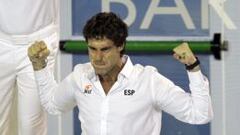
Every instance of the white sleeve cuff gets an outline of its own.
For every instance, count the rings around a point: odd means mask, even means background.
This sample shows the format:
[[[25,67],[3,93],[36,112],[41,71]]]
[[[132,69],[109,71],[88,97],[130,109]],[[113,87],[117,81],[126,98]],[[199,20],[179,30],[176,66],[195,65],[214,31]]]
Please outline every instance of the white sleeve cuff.
[[[48,79],[50,76],[49,70],[46,68],[48,67],[41,69],[42,70],[34,71],[35,77],[38,82],[43,82],[47,80],[48,80]]]

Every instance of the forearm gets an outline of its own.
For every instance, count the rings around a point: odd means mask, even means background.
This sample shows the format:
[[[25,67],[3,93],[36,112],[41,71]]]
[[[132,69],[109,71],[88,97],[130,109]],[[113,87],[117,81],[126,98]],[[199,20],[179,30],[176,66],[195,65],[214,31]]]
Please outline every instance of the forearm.
[[[43,70],[39,70],[35,71],[35,76],[39,91],[40,100],[41,104],[48,113],[53,114],[60,114],[60,112],[57,108],[56,104],[54,102],[54,96],[55,90],[57,86],[57,84],[56,82],[46,69],[41,69]]]
[[[52,73],[46,68],[43,69],[35,72],[35,75],[39,89],[40,101],[45,110],[51,114],[59,114],[68,110],[72,108],[75,104],[72,94],[73,92],[69,89],[71,89],[69,85],[66,83],[57,84]]]
[[[156,95],[157,103],[161,109],[172,115],[181,121],[193,124],[204,124],[208,122],[212,119],[213,115],[211,100],[209,93],[209,87],[208,80],[202,75],[201,71],[198,71],[194,72],[188,72],[188,74],[190,82],[190,93],[185,92],[183,89],[177,86],[170,81],[167,81],[167,80],[163,78],[161,82],[165,83],[161,85],[166,87],[166,88],[160,90]]]
[[[191,72],[189,70],[188,75],[190,83],[189,86],[191,93],[189,101],[188,100],[190,106],[189,111],[189,118],[191,124],[191,122],[194,124],[204,124],[210,121],[213,117],[213,113],[211,99],[209,89],[209,83],[207,78],[202,74],[200,70],[199,71]]]

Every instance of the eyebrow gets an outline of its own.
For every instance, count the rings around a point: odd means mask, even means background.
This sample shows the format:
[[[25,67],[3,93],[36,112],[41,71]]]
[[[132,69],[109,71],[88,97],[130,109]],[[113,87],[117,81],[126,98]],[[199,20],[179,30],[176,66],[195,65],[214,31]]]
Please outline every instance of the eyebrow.
[[[95,50],[97,49],[93,47],[88,45],[88,49],[89,48],[93,50]]]
[[[112,48],[112,46],[106,46],[108,47],[104,47],[99,50],[104,51]],[[93,50],[96,50],[96,48],[89,45],[88,46],[89,48]]]
[[[112,48],[112,46],[108,46],[108,47],[101,48],[102,51],[104,51]]]

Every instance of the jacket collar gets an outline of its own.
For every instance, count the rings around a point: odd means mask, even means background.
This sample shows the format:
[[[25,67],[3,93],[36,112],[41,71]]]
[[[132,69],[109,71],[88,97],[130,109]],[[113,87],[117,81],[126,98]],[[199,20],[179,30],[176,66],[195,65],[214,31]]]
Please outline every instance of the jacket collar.
[[[124,66],[120,72],[118,76],[118,77],[122,76],[128,79],[129,78],[130,78],[131,73],[133,69],[133,65],[131,60],[129,56],[125,55],[122,56],[122,61],[124,64]],[[88,78],[91,80],[96,81],[98,80],[98,76],[95,74],[94,69],[91,65],[92,69],[92,73],[91,71],[88,75]]]

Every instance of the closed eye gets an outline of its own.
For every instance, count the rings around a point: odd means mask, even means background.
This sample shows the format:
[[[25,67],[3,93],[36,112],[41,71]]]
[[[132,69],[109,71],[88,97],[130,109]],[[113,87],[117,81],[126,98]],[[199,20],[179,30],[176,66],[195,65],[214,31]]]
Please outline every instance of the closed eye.
[[[102,48],[101,51],[105,52],[109,51],[112,47],[104,47],[106,48]]]
[[[89,46],[87,47],[91,50],[96,50],[96,48]]]

